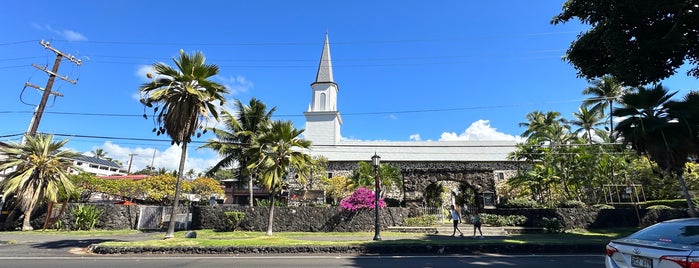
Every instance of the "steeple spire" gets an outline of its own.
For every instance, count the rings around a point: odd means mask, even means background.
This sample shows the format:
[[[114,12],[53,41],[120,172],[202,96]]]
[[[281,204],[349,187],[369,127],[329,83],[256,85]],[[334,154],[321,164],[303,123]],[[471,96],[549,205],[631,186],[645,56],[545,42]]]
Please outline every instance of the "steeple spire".
[[[320,62],[316,78],[315,83],[322,83],[327,82],[334,83],[331,58],[327,31],[326,34],[323,48]]]

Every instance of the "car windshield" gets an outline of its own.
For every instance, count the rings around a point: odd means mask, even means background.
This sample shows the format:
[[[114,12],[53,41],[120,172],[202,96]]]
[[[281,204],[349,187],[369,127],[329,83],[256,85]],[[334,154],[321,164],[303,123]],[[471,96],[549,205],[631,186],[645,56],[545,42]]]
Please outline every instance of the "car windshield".
[[[629,236],[628,238],[635,239],[653,241],[657,241],[688,245],[699,245],[699,222],[691,221],[693,222],[674,222],[657,224],[637,232]]]

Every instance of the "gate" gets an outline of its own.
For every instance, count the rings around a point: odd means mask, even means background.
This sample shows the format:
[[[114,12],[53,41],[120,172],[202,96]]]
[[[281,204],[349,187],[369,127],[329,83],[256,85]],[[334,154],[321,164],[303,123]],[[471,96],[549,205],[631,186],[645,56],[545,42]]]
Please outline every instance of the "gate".
[[[161,206],[140,206],[140,211],[137,229],[140,230],[160,230],[164,228],[169,224],[172,207],[168,206],[167,207]],[[175,214],[175,230],[187,230],[191,221],[191,214],[188,206],[178,206],[179,213]]]

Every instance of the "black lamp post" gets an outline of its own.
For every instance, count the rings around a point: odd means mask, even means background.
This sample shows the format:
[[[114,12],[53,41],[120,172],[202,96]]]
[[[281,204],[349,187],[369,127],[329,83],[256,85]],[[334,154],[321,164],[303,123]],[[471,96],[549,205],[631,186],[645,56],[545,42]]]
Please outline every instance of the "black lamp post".
[[[372,158],[372,162],[374,167],[375,173],[375,234],[373,240],[381,240],[380,234],[379,211],[379,204],[380,186],[379,182],[380,182],[379,172],[380,161],[380,157],[376,153]]]

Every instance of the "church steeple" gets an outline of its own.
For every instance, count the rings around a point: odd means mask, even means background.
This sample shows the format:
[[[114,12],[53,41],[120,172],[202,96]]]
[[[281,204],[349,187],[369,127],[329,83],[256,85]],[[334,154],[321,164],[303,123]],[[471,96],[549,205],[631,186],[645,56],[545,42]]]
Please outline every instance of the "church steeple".
[[[311,83],[312,95],[312,99],[307,111],[304,114],[306,118],[306,126],[304,136],[306,139],[311,141],[316,145],[335,145],[341,140],[340,127],[342,120],[337,107],[338,85],[334,82],[328,37],[327,32],[326,34],[320,61],[315,81]]]
[[[322,52],[319,66],[315,82],[316,83],[334,82],[333,75],[331,58],[330,54],[330,50],[328,38],[328,33],[326,32],[324,44]]]

